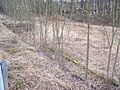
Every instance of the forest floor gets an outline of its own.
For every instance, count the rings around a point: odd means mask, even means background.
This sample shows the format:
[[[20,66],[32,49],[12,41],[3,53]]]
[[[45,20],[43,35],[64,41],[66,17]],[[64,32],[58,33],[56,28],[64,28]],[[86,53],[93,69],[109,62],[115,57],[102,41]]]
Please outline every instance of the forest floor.
[[[112,85],[96,75],[96,74],[89,72],[88,79],[86,82],[84,78],[85,71],[83,67],[72,62],[67,60],[64,60],[64,68],[59,66],[59,61],[50,58],[51,53],[42,51],[43,50],[39,49],[32,45],[27,43],[25,40],[23,42],[21,39],[18,35],[12,32],[6,27],[2,24],[3,22],[2,20],[0,23],[0,59],[3,60],[7,61],[8,65],[9,85],[9,90],[116,90],[117,87]],[[85,62],[85,53],[84,53],[86,49],[86,33],[85,29],[87,24],[83,24],[73,23],[76,24],[76,26],[72,25],[72,29],[70,31],[70,37],[72,38],[65,37],[66,43],[70,42],[68,43],[70,44],[64,44],[65,49],[64,50],[76,60],[81,60],[77,62],[81,62],[84,66]],[[91,33],[91,38],[95,38],[91,40],[91,45],[93,45],[93,48],[91,48],[90,64],[89,69],[99,69],[104,66],[104,62],[103,64],[104,58],[106,61],[107,56],[105,56],[104,51],[100,50],[103,48],[106,49],[107,46],[105,47],[106,44],[104,43],[102,41],[98,41],[99,38],[104,38],[97,32],[93,30],[91,31],[94,33]],[[50,34],[52,34],[51,29],[52,28],[49,24],[49,31],[50,29],[49,37],[53,35]],[[70,25],[68,23],[68,27],[66,24],[66,28],[65,30],[69,28]],[[36,31],[36,38],[39,38],[37,32],[39,31]],[[51,37],[48,43],[51,44],[51,41],[52,37]],[[101,29],[100,25],[95,29],[99,30],[98,27]],[[101,48],[101,43],[105,44]],[[100,57],[98,53],[102,53]],[[102,59],[102,63],[100,63],[101,58]],[[38,24],[38,28],[39,27],[38,23],[37,25],[36,23],[36,28]],[[96,60],[100,60],[97,63]],[[79,25],[81,26],[77,27],[77,25]],[[93,55],[97,55],[97,57],[95,56]],[[97,37],[96,34],[96,32],[97,33]],[[74,48],[71,47],[75,46],[74,47]],[[97,65],[100,64],[102,65]],[[104,67],[103,70],[105,69]]]
[[[89,69],[97,73],[97,74],[101,74],[106,75],[107,64],[108,60],[109,48],[112,38],[112,28],[111,26],[95,25],[91,25],[90,30],[90,52],[89,65]],[[75,60],[79,63],[81,63],[84,67],[85,65],[86,60],[87,36],[87,24],[83,23],[74,22],[74,21],[71,22],[68,20],[67,19],[64,26],[64,22],[62,20],[59,24],[58,22],[58,27],[61,34],[62,28],[63,27],[64,27],[63,34],[63,51],[65,55],[67,54],[68,56],[74,60]],[[110,68],[110,78],[111,76],[111,75],[113,67],[113,62],[114,64],[117,49],[118,41],[119,43],[120,33],[120,28],[115,28],[116,32],[116,33],[113,46],[111,55]],[[48,32],[48,45],[51,46],[53,42],[52,43],[53,37],[53,31],[52,22],[50,21],[47,26]],[[116,67],[116,74],[114,78],[117,80],[118,77],[120,73],[120,61],[119,63],[120,57],[120,52],[118,55],[117,66],[119,67]],[[39,31],[41,27],[40,26],[38,21],[36,19],[36,33],[35,31],[36,40],[40,41],[39,40]],[[44,23],[42,28],[44,29]]]

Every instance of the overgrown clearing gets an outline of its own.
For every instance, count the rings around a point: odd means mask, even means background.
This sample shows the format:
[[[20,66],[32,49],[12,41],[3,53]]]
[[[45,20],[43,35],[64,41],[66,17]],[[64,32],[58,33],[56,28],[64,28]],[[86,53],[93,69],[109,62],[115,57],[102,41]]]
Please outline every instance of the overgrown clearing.
[[[27,90],[25,89],[40,90],[38,89],[45,90],[49,89],[56,90],[62,90],[66,89],[67,90],[80,89],[84,88],[85,89],[92,88],[92,82],[94,82],[93,86],[96,88],[98,87],[101,88],[109,88],[113,86],[108,87],[110,86],[109,85],[104,87],[105,83],[105,81],[100,79],[100,78],[95,75],[90,73],[90,76],[88,82],[85,82],[84,78],[84,70],[82,67],[78,66],[71,62],[65,60],[64,63],[66,70],[63,70],[56,65],[58,65],[56,61],[54,61],[49,58],[47,58],[44,52],[40,53],[38,53],[36,48],[35,47],[25,43],[18,38],[18,35],[15,34],[10,31],[2,24],[0,26],[1,33],[0,31],[0,48],[1,54],[0,58],[8,61],[9,68],[8,66],[9,74],[9,82],[10,90]],[[94,77],[94,81],[93,79]],[[95,87],[94,85],[95,83]]]
[[[3,6],[0,6],[0,12],[3,14],[0,14],[0,59],[7,61],[8,65],[9,77],[9,86],[10,90],[119,90],[120,88],[120,52],[119,54],[120,48],[120,0],[58,0],[5,0],[1,0],[0,3]]]
[[[85,89],[86,90],[91,89],[95,90],[96,87],[97,89],[98,90],[117,88],[111,84],[106,82],[103,75],[99,77],[97,74],[105,74],[106,64],[102,62],[105,62],[107,57],[108,45],[104,43],[107,42],[107,36],[102,33],[103,26],[99,26],[93,25],[91,31],[91,45],[90,43],[91,49],[91,56],[89,65],[89,69],[93,71],[93,72],[89,71],[89,74],[88,81],[85,81],[84,76],[84,72],[85,70],[83,66],[85,65],[85,57],[86,53],[84,53],[86,49],[85,44],[86,46],[86,34],[85,27],[86,29],[86,24],[82,23],[71,23],[71,28],[72,26],[70,33],[69,38],[64,35],[65,40],[64,43],[63,57],[64,56],[68,57],[62,60],[62,67],[57,65],[59,65],[60,61],[55,61],[55,54],[52,52],[48,51],[48,52],[41,50],[39,46],[36,45],[40,43],[39,40],[39,34],[37,30],[39,30],[39,24],[37,20],[36,21],[36,25],[35,44],[36,44],[34,47],[34,41],[32,41],[33,38],[29,39],[29,34],[25,33],[22,33],[22,38],[17,34],[14,33],[6,27],[7,25],[12,24],[8,19],[6,25],[6,20],[1,22],[0,31],[1,29],[0,36],[0,48],[1,54],[0,58],[6,60],[7,60],[9,67],[8,66],[9,74],[9,84],[10,90],[27,90],[25,89],[34,90],[40,90],[38,89],[45,90],[75,90],[81,90]],[[51,32],[52,28],[51,25],[51,21],[49,21],[49,26],[48,24],[49,32],[49,38],[48,42],[49,48],[52,48],[52,37]],[[67,32],[70,23],[69,20],[65,26],[64,32]],[[112,28],[110,27],[105,27],[105,28],[110,30]],[[28,38],[26,39],[21,39],[23,38]],[[4,23],[5,25],[1,24]],[[93,30],[96,29],[95,31]],[[98,55],[100,54],[101,56]],[[72,60],[67,60],[70,59]],[[97,62],[95,61],[98,60]]]

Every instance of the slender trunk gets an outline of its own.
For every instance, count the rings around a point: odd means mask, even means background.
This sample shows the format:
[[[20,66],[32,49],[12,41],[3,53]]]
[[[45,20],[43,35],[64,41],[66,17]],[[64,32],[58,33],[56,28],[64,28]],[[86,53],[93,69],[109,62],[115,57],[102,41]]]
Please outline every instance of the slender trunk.
[[[112,50],[113,45],[114,41],[115,31],[115,0],[113,1],[112,10],[112,40],[110,45],[108,58],[107,71],[107,81],[109,77],[109,71],[111,58]]]
[[[88,77],[88,68],[89,56],[89,39],[90,27],[90,4],[89,0],[87,0],[87,12],[88,10],[87,19],[88,26],[87,35],[87,50],[86,61],[86,65],[85,76],[86,81]]]
[[[112,78],[113,78],[115,73],[115,69],[118,57],[120,44],[120,40],[119,40],[116,53],[114,65],[113,65]]]

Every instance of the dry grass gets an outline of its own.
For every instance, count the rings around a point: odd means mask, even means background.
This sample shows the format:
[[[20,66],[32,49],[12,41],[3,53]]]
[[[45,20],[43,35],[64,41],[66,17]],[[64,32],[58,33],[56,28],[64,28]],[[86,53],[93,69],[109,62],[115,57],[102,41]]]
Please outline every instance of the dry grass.
[[[83,46],[81,44],[81,43],[78,41],[82,39],[78,37],[79,35],[76,37],[76,32],[80,32],[74,27],[75,30],[71,31],[70,36],[71,34],[71,38],[69,40],[69,44],[65,45],[66,48],[64,49],[68,54],[68,50],[70,53],[69,53],[73,58],[74,56],[74,61],[72,62],[65,60],[63,60],[64,64],[64,66],[63,68],[59,67],[58,62],[54,60],[54,61],[49,57],[47,56],[52,54],[50,53],[46,53],[40,50],[39,51],[38,53],[38,48],[35,47],[30,45],[31,43],[27,40],[29,44],[27,44],[20,40],[20,38],[15,34],[14,34],[1,24],[0,25],[1,25],[0,30],[1,28],[0,39],[0,51],[1,51],[0,55],[8,62],[9,82],[9,90],[96,90],[94,89],[101,90],[113,90],[113,88],[115,89],[116,87],[110,84],[109,84],[104,80],[100,78],[94,74],[89,72],[89,74],[88,81],[85,81],[84,78],[84,68],[73,63],[79,63],[77,62],[76,61],[76,55],[79,56],[79,54],[81,54],[80,58],[78,57],[79,59],[82,64],[84,64],[84,55],[83,53],[85,49],[85,45]],[[86,25],[84,24],[83,24],[81,29],[79,27],[75,27],[81,30],[80,31],[83,31],[79,33],[83,33],[82,40],[83,43],[82,44],[84,44],[86,40],[85,37],[86,34],[84,30]],[[36,41],[37,43],[39,41],[38,36],[36,32]],[[49,35],[51,35],[51,25],[49,29],[50,30]],[[50,45],[51,43],[52,36],[49,41]],[[67,25],[66,28],[64,31],[65,33],[67,29]],[[83,61],[80,60],[83,56]],[[66,38],[65,44],[67,42],[68,42]],[[14,39],[15,41],[17,43],[14,43]],[[73,44],[75,48],[71,48],[73,47]],[[83,47],[80,47],[79,45],[80,45]],[[38,32],[37,30],[35,31]],[[75,37],[74,35],[75,32]]]
[[[109,44],[111,42],[112,32],[112,28],[111,26],[107,26],[91,25],[90,34],[90,56],[89,65],[89,69],[98,73],[98,74],[101,73],[105,75],[106,75],[107,62],[108,58]],[[66,23],[64,27],[64,52],[68,54],[68,55],[82,63],[83,67],[85,65],[86,59],[86,53],[87,35],[87,24],[83,23],[72,22],[66,21]],[[112,67],[115,59],[116,49],[119,38],[119,32],[120,34],[119,28],[115,28],[117,31],[115,36],[115,40],[112,51],[112,54],[110,66],[110,72],[113,72],[112,71]],[[49,40],[48,45],[51,46],[53,42],[52,41],[53,36],[52,29],[52,23],[51,21],[47,22],[49,23],[47,27],[48,29],[48,42]],[[37,33],[39,33],[39,22],[38,23],[36,19],[36,41],[37,42],[39,42],[39,34],[38,35]],[[64,22],[60,21],[59,29],[60,31],[63,24],[63,23]],[[119,69],[120,67],[116,67],[116,74],[119,75]],[[67,33],[69,30],[69,26],[70,28],[70,33],[69,37],[67,37]],[[117,63],[118,66],[120,66],[119,60]],[[120,59],[120,55],[118,55],[118,60]],[[118,82],[117,76],[115,76],[115,78]],[[43,24],[43,28],[44,30],[44,26]],[[111,77],[111,73],[110,74]]]

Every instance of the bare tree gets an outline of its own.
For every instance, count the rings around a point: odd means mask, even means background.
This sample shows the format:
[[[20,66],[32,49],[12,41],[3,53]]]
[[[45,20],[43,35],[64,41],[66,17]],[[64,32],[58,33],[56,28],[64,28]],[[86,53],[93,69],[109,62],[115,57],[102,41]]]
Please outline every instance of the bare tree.
[[[85,76],[86,80],[88,76],[88,68],[89,62],[88,64],[89,60],[89,40],[90,36],[89,38],[90,32],[90,2],[91,1],[87,0],[87,12],[88,10],[87,17],[88,28],[87,33],[87,49],[86,62],[86,67]]]

